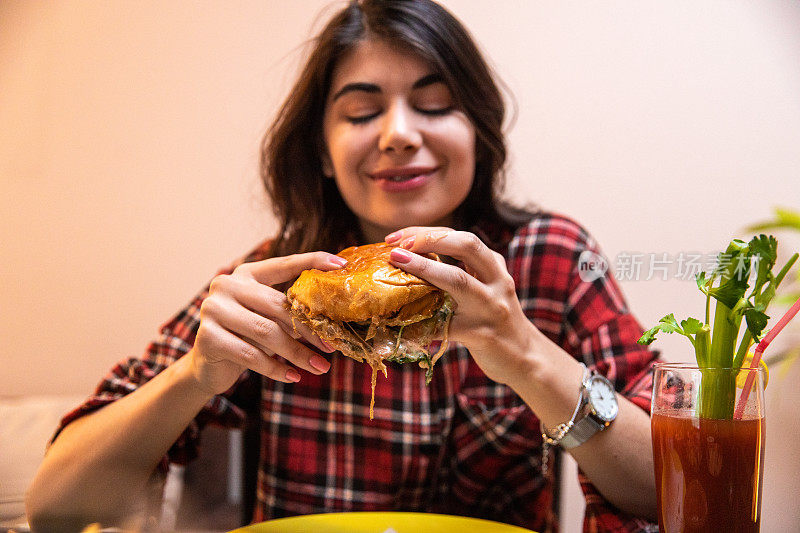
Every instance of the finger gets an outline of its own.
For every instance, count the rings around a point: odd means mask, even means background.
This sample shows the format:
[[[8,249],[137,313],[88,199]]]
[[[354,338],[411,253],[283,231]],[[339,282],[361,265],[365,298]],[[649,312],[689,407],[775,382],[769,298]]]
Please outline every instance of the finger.
[[[321,270],[330,270],[341,268],[347,262],[343,258],[326,252],[310,252],[306,253],[273,258],[251,263],[243,263],[235,271],[245,273],[260,283],[267,285],[273,285],[291,280],[298,276],[302,271],[314,268]]]
[[[324,352],[333,352],[334,348],[327,344],[314,333],[311,329],[301,322],[293,319],[288,309],[288,302],[286,295],[269,287],[253,282],[235,293],[237,299],[242,305],[258,314],[269,317],[285,325],[287,329],[301,337]]]
[[[303,369],[315,374],[322,374],[329,369],[330,363],[314,351],[289,335],[279,323],[275,321],[244,308],[229,300],[217,299],[214,305],[221,307],[215,314],[218,323],[225,328],[246,340],[250,341],[258,348],[267,353],[273,353],[277,354]]]
[[[423,230],[442,231],[452,231],[452,228],[442,227],[431,227],[411,226],[399,230],[385,236],[384,241],[389,244],[399,243]]]
[[[287,334],[296,338],[298,335],[324,352],[333,352],[333,348],[327,345],[308,328],[299,322],[293,323],[288,309],[286,296],[282,293],[247,276],[240,276],[232,275],[215,278],[213,290],[218,290],[228,295],[245,308],[257,314],[282,323]]]
[[[335,348],[322,339],[310,328],[298,320],[294,319],[290,316],[287,322],[280,319],[275,319],[279,324],[291,337],[305,341],[322,351],[328,353],[334,352]]]
[[[248,342],[219,324],[209,321],[203,326],[209,331],[209,335],[214,338],[213,350],[218,353],[225,353],[231,361],[248,368],[271,379],[288,383],[293,383],[300,380],[300,374],[295,369],[256,346]]]
[[[423,254],[432,252],[453,257],[463,262],[471,273],[482,282],[491,283],[508,276],[505,260],[497,253],[493,251],[473,233],[453,230],[448,228],[423,228],[413,228],[413,232],[407,233],[407,237],[399,242],[399,246],[418,254]]]
[[[285,323],[280,321],[275,321],[288,335],[297,340],[302,339],[302,335],[296,331],[296,329],[290,326]]]
[[[423,279],[452,295],[459,304],[478,304],[487,301],[491,296],[487,287],[474,277],[458,267],[432,260],[401,248],[394,248],[390,254],[390,262],[399,268]]]

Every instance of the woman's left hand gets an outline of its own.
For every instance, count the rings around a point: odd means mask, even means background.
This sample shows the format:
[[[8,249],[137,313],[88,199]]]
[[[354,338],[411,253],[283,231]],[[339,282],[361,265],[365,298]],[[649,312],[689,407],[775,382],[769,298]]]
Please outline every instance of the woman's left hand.
[[[508,384],[526,374],[533,360],[535,340],[542,335],[524,314],[517,296],[514,282],[506,267],[505,258],[488,248],[475,234],[441,227],[409,227],[386,236],[386,243],[398,245],[391,253],[391,261],[395,266],[420,277],[450,294],[458,305],[450,326],[450,338],[463,344],[486,375],[497,382]],[[430,252],[450,256],[462,262],[467,270],[420,256]]]

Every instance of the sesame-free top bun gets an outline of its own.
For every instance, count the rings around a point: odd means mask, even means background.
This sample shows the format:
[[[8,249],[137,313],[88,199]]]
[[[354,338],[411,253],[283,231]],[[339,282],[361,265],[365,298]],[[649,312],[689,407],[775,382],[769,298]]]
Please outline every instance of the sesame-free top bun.
[[[303,271],[287,293],[290,300],[296,300],[305,306],[309,316],[323,315],[334,320],[349,322],[371,321],[396,314],[400,308],[439,289],[424,280],[395,267],[389,263],[389,255],[394,246],[383,242],[344,249],[338,255],[346,259],[347,263],[343,268],[330,271],[314,269]]]

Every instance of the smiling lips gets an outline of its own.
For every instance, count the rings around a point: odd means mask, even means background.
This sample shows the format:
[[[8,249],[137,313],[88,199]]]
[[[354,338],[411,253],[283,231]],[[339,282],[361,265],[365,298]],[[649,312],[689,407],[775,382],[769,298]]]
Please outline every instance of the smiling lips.
[[[370,174],[370,178],[376,181],[383,190],[391,192],[398,192],[405,191],[417,188],[427,183],[431,176],[437,169],[436,167],[409,166],[405,167],[390,168]]]

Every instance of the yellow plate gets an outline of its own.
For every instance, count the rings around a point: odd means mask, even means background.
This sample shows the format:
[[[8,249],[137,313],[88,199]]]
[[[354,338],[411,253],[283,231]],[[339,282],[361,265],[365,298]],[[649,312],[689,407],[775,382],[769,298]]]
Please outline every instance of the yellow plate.
[[[481,519],[438,514],[405,512],[350,512],[307,515],[272,520],[243,527],[230,533],[410,533],[417,533],[421,531],[428,533],[448,533],[459,531],[474,533],[534,533],[530,530],[507,524]]]

